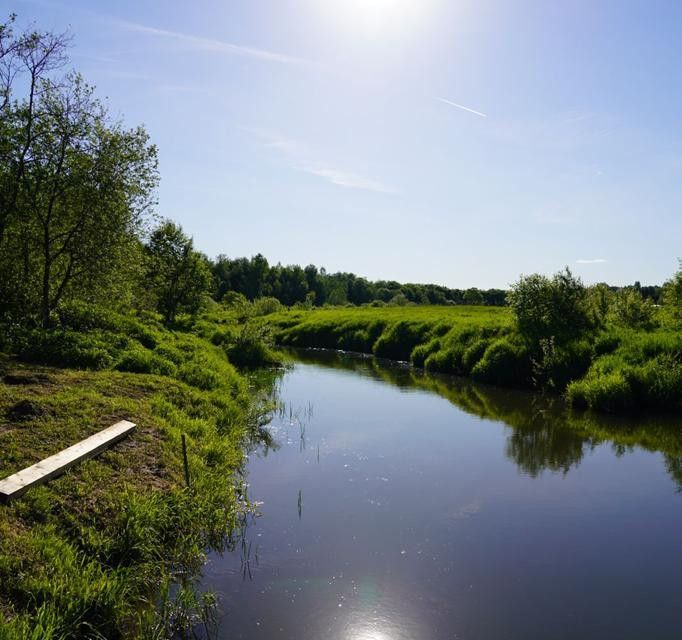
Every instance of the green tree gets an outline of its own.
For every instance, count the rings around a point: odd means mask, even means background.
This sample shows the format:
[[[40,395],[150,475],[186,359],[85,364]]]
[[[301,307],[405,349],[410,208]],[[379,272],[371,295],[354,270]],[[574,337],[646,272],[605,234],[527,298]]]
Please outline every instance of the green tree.
[[[68,61],[66,53],[70,40],[68,35],[34,30],[18,33],[14,30],[15,15],[11,14],[6,23],[0,23],[0,250],[10,223],[19,221],[22,215],[18,208],[21,195],[20,190],[26,167],[33,163],[32,148],[38,135],[37,126],[41,113],[41,96],[46,82],[53,72],[63,67]],[[19,97],[14,95],[18,85],[23,92]]]
[[[587,304],[593,323],[598,326],[603,326],[607,320],[607,316],[615,294],[606,283],[599,283],[588,288],[587,293]]]
[[[662,300],[667,316],[677,325],[682,325],[682,260],[680,260],[680,268],[674,276],[670,280],[666,282],[663,288]]]
[[[470,305],[483,305],[484,301],[483,295],[479,289],[475,288],[470,288],[465,291],[463,300],[465,304]]]
[[[194,314],[201,308],[206,296],[211,290],[213,280],[207,258],[193,248],[193,240],[184,233],[181,227],[170,221],[165,221],[152,232],[146,248],[148,257],[147,266],[147,279],[150,289],[154,291],[157,309],[168,323],[173,322],[178,314],[182,312]]]
[[[643,297],[641,293],[641,288],[633,287],[628,287],[619,291],[613,296],[608,312],[607,317],[609,321],[615,324],[631,328],[640,329],[652,329],[655,325],[655,307],[652,301]]]
[[[130,269],[135,259],[137,238],[144,224],[145,214],[152,205],[157,179],[156,152],[143,129],[126,130],[118,123],[111,121],[105,108],[94,96],[94,90],[77,74],[71,74],[58,82],[39,78],[40,89],[35,98],[36,104],[17,103],[3,125],[12,138],[19,166],[23,156],[26,161],[3,184],[1,191],[11,213],[5,224],[0,270],[3,274],[2,306],[16,314],[38,316],[43,326],[49,326],[52,313],[64,299],[71,297],[94,300],[111,298],[112,288]],[[30,119],[31,136],[23,134]]]
[[[568,268],[550,278],[539,274],[522,277],[512,286],[507,298],[509,304],[514,312],[520,333],[533,345],[538,346],[541,340],[552,338],[560,342],[576,337],[591,327],[586,300],[586,290],[580,279],[575,277]]]

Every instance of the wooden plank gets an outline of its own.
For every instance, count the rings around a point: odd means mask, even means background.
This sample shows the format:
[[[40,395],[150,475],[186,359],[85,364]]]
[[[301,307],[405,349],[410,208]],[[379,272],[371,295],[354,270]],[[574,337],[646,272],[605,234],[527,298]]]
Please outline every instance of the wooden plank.
[[[64,472],[65,470],[81,461],[93,457],[129,435],[136,427],[135,423],[123,420],[64,450],[14,474],[0,481],[0,502],[5,503],[21,495],[31,487],[42,484]]]

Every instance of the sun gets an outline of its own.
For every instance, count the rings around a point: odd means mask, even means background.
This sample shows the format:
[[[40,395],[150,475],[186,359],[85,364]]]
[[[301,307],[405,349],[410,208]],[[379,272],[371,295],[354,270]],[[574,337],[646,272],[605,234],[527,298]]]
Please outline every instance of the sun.
[[[325,10],[328,14],[338,25],[357,33],[373,36],[400,31],[409,27],[419,18],[424,16],[429,0],[341,0],[334,2],[326,0],[319,0],[321,4],[324,3]]]

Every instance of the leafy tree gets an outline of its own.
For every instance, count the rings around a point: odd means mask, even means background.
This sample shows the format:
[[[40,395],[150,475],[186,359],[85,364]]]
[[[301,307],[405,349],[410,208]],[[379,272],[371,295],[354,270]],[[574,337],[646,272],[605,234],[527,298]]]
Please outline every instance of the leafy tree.
[[[94,97],[94,90],[75,73],[58,82],[38,77],[39,90],[23,102],[16,102],[4,119],[3,127],[9,134],[12,159],[2,165],[5,169],[0,198],[7,204],[9,213],[4,222],[3,250],[0,266],[4,275],[3,306],[5,311],[39,316],[43,326],[49,326],[52,313],[67,296],[91,299],[111,297],[111,288],[134,260],[137,237],[144,223],[144,215],[153,202],[153,195],[157,180],[156,152],[143,129],[126,130],[119,124],[111,121],[104,106]]]
[[[201,307],[206,295],[211,291],[212,277],[208,261],[202,254],[194,250],[192,239],[185,235],[181,227],[170,221],[165,221],[152,232],[147,247],[148,260],[147,267],[147,281],[156,295],[158,311],[164,316],[165,321],[169,323],[174,321],[179,312],[196,313]]]
[[[476,288],[471,288],[466,290],[464,294],[464,303],[468,305],[480,305],[484,303],[484,299],[482,293]]]
[[[605,324],[609,310],[613,301],[614,293],[608,285],[604,283],[599,283],[588,288],[587,293],[587,303],[590,315],[593,323],[598,326],[602,326]]]
[[[520,333],[532,344],[537,346],[541,340],[553,338],[560,342],[579,335],[591,326],[586,300],[586,290],[579,278],[574,277],[571,271],[567,268],[550,278],[539,274],[522,277],[512,286],[507,299],[515,315]]]
[[[330,292],[327,298],[327,302],[331,305],[342,305],[348,302],[346,287],[341,284],[337,284]]]
[[[662,296],[664,308],[669,318],[677,325],[682,325],[682,260],[680,260],[680,268],[674,276],[664,284]]]
[[[69,35],[32,30],[17,34],[13,28],[16,15],[12,14],[6,23],[0,25],[0,249],[3,243],[8,226],[22,217],[18,209],[21,184],[26,168],[34,162],[32,151],[36,138],[39,134],[37,125],[41,112],[41,97],[51,73],[65,66],[67,60],[66,51],[70,41]],[[21,99],[16,99],[14,93],[18,84],[25,92]]]
[[[405,306],[410,303],[409,299],[402,293],[399,293],[393,296],[389,302],[390,305],[397,306]]]
[[[645,299],[641,293],[641,288],[633,287],[628,287],[617,292],[612,299],[607,316],[608,319],[615,324],[631,328],[642,329],[652,329],[655,325],[655,309],[654,305],[650,299]]]

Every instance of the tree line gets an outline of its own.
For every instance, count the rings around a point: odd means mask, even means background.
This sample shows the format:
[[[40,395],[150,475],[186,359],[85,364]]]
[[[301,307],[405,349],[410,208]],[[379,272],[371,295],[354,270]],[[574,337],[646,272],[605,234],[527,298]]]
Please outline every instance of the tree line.
[[[434,284],[404,284],[394,281],[374,281],[346,272],[329,273],[322,267],[275,264],[271,266],[263,255],[259,254],[250,258],[243,257],[232,259],[222,255],[210,263],[215,282],[215,296],[219,301],[229,292],[239,292],[251,301],[261,297],[274,297],[287,306],[302,304],[310,306],[334,305],[393,304],[415,304],[449,305],[464,304],[501,306],[505,304],[506,291],[501,289],[480,290],[476,288],[454,289]]]

